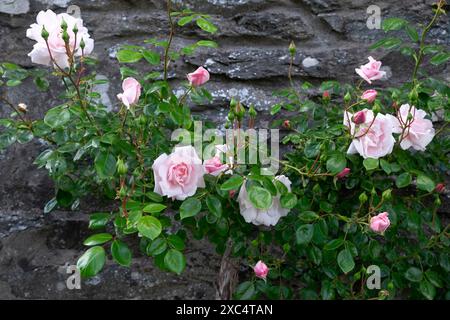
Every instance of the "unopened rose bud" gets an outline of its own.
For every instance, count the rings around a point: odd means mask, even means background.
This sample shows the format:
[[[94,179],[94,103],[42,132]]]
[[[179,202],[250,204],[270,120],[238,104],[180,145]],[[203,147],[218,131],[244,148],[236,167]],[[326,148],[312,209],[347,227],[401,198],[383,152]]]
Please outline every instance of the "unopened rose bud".
[[[28,110],[27,105],[23,103],[19,103],[18,106],[18,110],[23,113],[26,113]]]
[[[357,125],[364,123],[365,123],[366,120],[365,113],[364,111],[359,111],[355,113],[352,118],[352,121]]]
[[[381,107],[379,103],[377,102],[375,102],[372,110],[375,115],[376,115],[381,112]]]
[[[351,99],[351,94],[348,92],[347,92],[344,97],[344,101],[345,103],[349,103]]]
[[[232,98],[230,102],[230,109],[233,110],[235,109],[237,104],[237,100],[234,98]]]
[[[325,102],[329,102],[330,100],[330,95],[329,91],[324,91],[322,95],[322,98]]]
[[[41,37],[46,41],[47,41],[49,37],[49,33],[46,29],[44,25],[41,32]]]
[[[438,183],[435,188],[435,191],[439,193],[443,193],[445,189],[445,184],[443,183]]]
[[[73,29],[72,30],[74,34],[77,34],[79,30],[77,25],[75,22]]]
[[[362,95],[361,97],[362,99],[368,101],[366,102],[371,103],[376,100],[377,94],[378,94],[376,90],[370,89],[371,90],[366,90]]]
[[[350,168],[344,168],[341,172],[336,175],[336,178],[340,179],[344,178],[349,175],[351,171]]]
[[[80,42],[80,48],[83,50],[85,47],[85,43],[83,37]]]
[[[231,126],[231,122],[230,121],[226,121],[225,125],[224,126],[225,129],[229,129]]]
[[[229,119],[227,120],[234,121],[235,117],[235,116],[234,112],[229,112],[227,118]]]
[[[408,96],[411,103],[415,104],[416,101],[417,103],[418,97],[418,93],[416,88],[413,88],[410,92]]]
[[[292,58],[295,55],[296,51],[296,47],[294,41],[291,41],[289,47],[289,52]]]
[[[287,129],[288,129],[292,126],[291,125],[289,120],[285,120],[283,123],[283,127]]]
[[[240,102],[238,101],[236,105],[235,112],[236,117],[239,121],[243,119],[245,115],[245,110],[242,106]]]
[[[366,201],[367,203],[368,197],[365,192],[361,193],[359,196],[359,200],[361,204],[365,203]]]
[[[64,31],[67,31],[68,26],[66,21],[63,19],[62,18],[61,27]]]
[[[412,113],[409,112],[407,116],[407,121],[409,121],[413,120],[413,116]]]
[[[263,279],[265,282],[268,273],[269,271],[269,269],[264,262],[260,260],[257,263],[253,268],[256,277]]]
[[[370,229],[375,232],[378,233],[384,233],[390,225],[390,221],[388,217],[389,214],[386,211],[375,216],[370,219]]]
[[[255,118],[257,116],[257,112],[253,105],[250,105],[249,111],[249,115],[251,118]]]
[[[235,196],[236,192],[235,190],[230,190],[229,193],[229,197],[232,198]]]
[[[385,201],[389,201],[392,197],[392,190],[390,189],[386,190],[382,193],[382,199]]]
[[[118,174],[122,176],[127,174],[128,171],[128,167],[124,161],[120,158],[117,161],[117,170]]]
[[[70,39],[70,37],[67,31],[65,30],[64,29],[62,36],[63,41],[66,43],[68,43]]]

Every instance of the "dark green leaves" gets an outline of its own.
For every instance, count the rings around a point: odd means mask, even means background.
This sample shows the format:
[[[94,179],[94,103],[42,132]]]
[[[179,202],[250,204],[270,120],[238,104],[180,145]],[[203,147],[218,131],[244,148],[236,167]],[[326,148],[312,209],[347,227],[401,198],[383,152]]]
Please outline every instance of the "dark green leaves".
[[[327,160],[326,167],[329,172],[334,175],[340,173],[346,166],[346,159],[344,154],[340,153],[336,153],[331,155],[329,159]]]
[[[379,48],[383,48],[387,50],[391,50],[400,47],[400,46],[402,43],[403,42],[399,39],[390,37],[392,38],[385,38],[378,41],[369,47],[370,50],[374,50]]]
[[[419,174],[417,178],[417,188],[428,192],[432,192],[435,188],[435,184],[433,180],[427,176],[423,174]]]
[[[160,63],[160,57],[159,53],[153,51],[147,50],[143,50],[142,53],[142,55],[147,62],[153,65],[159,65]]]
[[[158,213],[166,209],[166,206],[162,204],[156,203],[151,203],[147,205],[146,205],[143,209],[144,212],[149,213]]]
[[[116,170],[116,159],[109,149],[105,149],[107,150],[102,150],[98,153],[96,158],[95,159],[95,168],[98,175],[101,179],[105,179],[113,176]]]
[[[144,236],[153,240],[159,236],[161,234],[162,228],[161,222],[156,218],[151,216],[144,216],[139,219],[139,220],[137,224],[137,228],[140,234]]]
[[[406,279],[412,282],[419,282],[422,280],[423,276],[422,271],[419,269],[415,267],[410,267],[405,273],[404,275]]]
[[[405,20],[400,18],[387,18],[383,20],[382,25],[382,29],[386,32],[390,31],[399,30],[406,26],[409,23]]]
[[[197,25],[203,30],[209,33],[214,33],[217,31],[217,27],[212,24],[211,22],[207,20],[202,17],[201,17],[196,20]]]
[[[186,265],[186,259],[184,255],[179,251],[174,249],[169,249],[171,250],[168,250],[164,258],[164,263],[167,268],[171,271],[177,274],[181,274],[184,269]]]
[[[340,251],[337,257],[337,261],[339,266],[344,273],[348,273],[348,272],[352,271],[355,266],[355,261],[354,263],[353,257],[349,249],[342,249],[344,250]]]
[[[234,190],[238,189],[242,184],[244,181],[243,177],[236,175],[234,175],[231,177],[221,185],[220,189],[223,191],[227,191]]]
[[[183,219],[197,215],[201,210],[202,206],[201,205],[201,201],[196,198],[189,198],[184,201],[180,207],[180,215],[181,219]]]
[[[119,62],[122,63],[134,63],[139,61],[142,59],[143,55],[141,52],[126,49],[118,51],[116,56]]]
[[[432,58],[430,59],[430,63],[437,66],[442,64],[446,62],[450,59],[450,53],[448,52],[442,52],[440,53],[439,53]]]
[[[108,221],[109,221],[109,216],[111,216],[107,213],[95,213],[90,215],[89,225],[89,229],[99,229],[105,227]]]
[[[212,195],[208,195],[208,196],[206,199],[206,203],[209,210],[212,214],[219,218],[222,214],[222,205],[220,201],[217,197]]]
[[[312,224],[304,224],[306,225],[301,225],[296,231],[296,240],[297,244],[302,245],[308,244],[311,240],[313,236],[314,232],[314,228]]]
[[[47,112],[44,118],[44,123],[51,127],[52,128],[56,128],[60,127],[64,125],[70,121],[70,113],[68,109],[64,106],[60,106],[51,109]]]
[[[242,300],[248,300],[253,298],[256,293],[256,291],[254,283],[250,281],[246,281],[241,283],[236,290],[236,298]]]
[[[285,194],[280,197],[280,201],[281,207],[287,209],[291,209],[295,207],[297,203],[297,197],[295,194],[291,193],[286,193],[288,194]]]
[[[332,251],[337,249],[344,244],[344,240],[342,239],[336,239],[329,241],[324,247],[325,251],[326,250]]]
[[[89,249],[79,258],[77,262],[77,266],[79,269],[82,277],[88,278],[93,276],[100,272],[104,265],[106,260],[105,250],[101,246],[96,246]]]
[[[248,192],[249,199],[255,208],[266,210],[270,208],[272,206],[273,200],[271,193],[262,187],[252,186]]]
[[[97,245],[105,243],[111,240],[112,239],[112,235],[108,233],[98,233],[100,234],[96,234],[89,237],[83,242],[84,245],[89,246]]]
[[[396,178],[396,186],[399,188],[403,188],[410,185],[412,181],[412,175],[406,172],[401,174]]]
[[[119,240],[115,240],[112,242],[111,249],[111,253],[114,260],[119,264],[123,266],[129,267],[131,263],[131,256],[132,258],[131,252],[127,245],[123,242]]]
[[[367,171],[369,171],[377,169],[379,164],[379,160],[378,159],[368,158],[366,159],[364,159],[363,164]]]

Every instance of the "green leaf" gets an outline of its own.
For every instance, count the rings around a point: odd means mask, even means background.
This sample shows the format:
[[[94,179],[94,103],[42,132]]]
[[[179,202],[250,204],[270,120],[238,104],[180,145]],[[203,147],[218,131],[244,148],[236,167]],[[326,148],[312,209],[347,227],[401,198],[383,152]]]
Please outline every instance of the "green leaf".
[[[339,173],[345,168],[347,163],[345,155],[341,153],[336,153],[331,155],[329,159],[327,160],[326,165],[327,171],[334,175]]]
[[[115,240],[112,242],[111,249],[111,253],[114,260],[120,265],[128,267],[130,266],[132,257],[131,252],[127,245],[123,242],[119,240]]]
[[[201,201],[196,198],[189,198],[184,201],[180,207],[180,215],[181,219],[191,217],[196,215],[200,212],[202,207],[201,202]]]
[[[164,258],[164,263],[167,268],[171,271],[177,274],[181,274],[182,272],[185,268],[186,264],[186,260],[184,255],[180,251],[173,249],[169,249],[171,250],[168,250]]]
[[[157,218],[150,216],[144,216],[139,219],[139,220],[137,224],[137,228],[140,234],[144,236],[153,240],[158,237],[161,233],[162,231],[162,227],[161,223]]]
[[[388,50],[391,50],[398,47],[402,44],[402,41],[400,39],[396,38],[385,38],[378,41],[374,44],[369,47],[370,50],[374,50],[379,48],[382,47]]]
[[[311,211],[305,211],[299,214],[299,219],[300,219],[306,222],[311,222],[318,219],[320,217],[315,212]]]
[[[369,171],[377,169],[379,164],[379,160],[378,159],[368,158],[366,159],[364,159],[363,164],[367,171]]]
[[[77,266],[80,271],[82,277],[86,278],[94,276],[99,272],[100,272],[104,265],[106,260],[106,256],[105,251],[102,246],[96,246],[89,249],[79,258],[77,262]]]
[[[142,59],[143,55],[141,52],[125,49],[126,50],[122,50],[118,51],[116,57],[120,63],[134,63],[139,61]]]
[[[406,25],[406,26],[405,30],[408,35],[413,42],[418,42],[419,40],[419,35],[416,29],[410,25]]]
[[[297,197],[295,194],[291,193],[286,193],[288,194],[285,194],[280,197],[280,201],[281,207],[287,209],[291,209],[295,207],[297,203]]]
[[[437,66],[438,65],[440,65],[446,62],[450,59],[450,53],[446,52],[441,52],[443,53],[439,53],[430,59],[430,63]]]
[[[415,267],[410,267],[405,273],[404,275],[406,279],[412,282],[419,282],[422,280],[423,276],[422,271],[419,269]]]
[[[433,180],[427,176],[422,174],[419,174],[417,178],[417,188],[424,191],[431,192],[435,189],[435,184]]]
[[[222,205],[220,201],[216,196],[212,195],[208,195],[208,196],[206,199],[206,203],[209,210],[214,216],[218,217],[218,218],[222,216]]]
[[[153,51],[147,50],[143,50],[142,53],[143,56],[146,61],[153,65],[159,65],[160,63],[160,57],[159,53]]]
[[[308,244],[311,240],[313,236],[314,230],[314,228],[312,224],[304,224],[306,225],[301,225],[296,231],[296,243],[300,245]]]
[[[167,244],[165,240],[161,238],[158,238],[156,239],[147,245],[146,251],[147,255],[154,256],[156,256],[162,254],[167,248]]]
[[[234,190],[238,189],[242,184],[244,181],[243,177],[236,175],[234,175],[231,177],[221,185],[220,189],[223,191],[227,191]]]
[[[344,240],[342,239],[335,239],[330,241],[324,246],[324,248],[325,250],[332,251],[337,249],[344,244]]]
[[[68,109],[64,106],[60,106],[51,109],[47,112],[44,118],[44,123],[51,127],[52,128],[56,128],[60,127],[64,125],[70,121],[70,113]]]
[[[95,165],[96,171],[98,175],[101,179],[105,179],[113,176],[116,171],[116,159],[110,151],[109,149],[107,150],[101,150],[97,155],[95,159]]]
[[[179,26],[183,26],[187,24],[193,20],[194,16],[192,15],[193,16],[188,16],[180,18],[177,23]]]
[[[109,220],[110,214],[108,213],[94,213],[89,216],[89,229],[93,230],[103,228],[105,227]]]
[[[249,281],[245,281],[240,284],[236,290],[236,297],[241,300],[248,300],[253,298],[256,292],[256,290],[253,282]]]
[[[162,211],[167,208],[165,205],[157,203],[151,203],[147,205],[146,205],[143,209],[144,212],[149,213],[158,213]]]
[[[425,279],[423,279],[420,283],[419,288],[421,293],[429,300],[433,300],[436,294],[436,290],[434,286],[430,282]]]
[[[281,104],[276,104],[272,106],[271,109],[270,114],[273,115],[277,114],[280,110],[281,110],[282,106]]]
[[[170,246],[175,249],[181,251],[185,249],[185,244],[183,239],[177,235],[173,234],[168,236],[167,240]]]
[[[429,270],[425,272],[425,275],[427,279],[432,285],[436,287],[441,288],[443,287],[443,284],[440,277],[438,273],[431,270]]]
[[[383,159],[380,160],[380,165],[384,172],[389,175],[390,173],[391,175],[392,171],[391,166],[389,162]]]
[[[197,42],[197,45],[200,46],[213,48],[217,48],[218,46],[218,45],[215,41],[207,40],[201,40]]]
[[[265,210],[269,209],[272,206],[273,198],[270,192],[267,190],[261,187],[256,186],[252,186],[248,192],[249,199],[255,208]]]
[[[388,19],[384,19],[382,23],[382,29],[386,32],[390,31],[399,30],[406,26],[409,23],[405,20],[400,18],[386,18]]]
[[[349,249],[342,249],[344,250],[340,251],[337,257],[337,261],[339,266],[343,272],[347,274],[349,272],[353,270],[355,266],[355,261],[354,263],[353,257]]]
[[[197,25],[203,30],[209,33],[214,33],[217,31],[217,27],[207,20],[201,17],[196,20]]]
[[[403,188],[410,185],[412,181],[412,175],[406,172],[401,174],[396,178],[396,186],[399,188]]]
[[[95,234],[88,237],[83,243],[84,245],[89,246],[97,245],[105,243],[111,240],[112,239],[112,235],[108,233],[98,233],[100,234]]]

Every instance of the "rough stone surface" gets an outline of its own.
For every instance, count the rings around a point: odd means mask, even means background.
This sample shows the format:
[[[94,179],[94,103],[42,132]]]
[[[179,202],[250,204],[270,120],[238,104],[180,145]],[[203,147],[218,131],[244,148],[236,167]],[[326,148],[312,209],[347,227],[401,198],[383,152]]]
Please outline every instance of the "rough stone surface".
[[[354,81],[357,77],[353,69],[364,63],[369,54],[383,60],[391,75],[387,81],[376,83],[381,86],[391,85],[408,79],[411,63],[399,54],[389,54],[379,51],[369,53],[368,46],[385,34],[380,30],[369,30],[366,25],[368,6],[375,3],[362,0],[175,0],[174,4],[209,14],[220,30],[211,38],[219,43],[220,49],[205,49],[172,65],[170,77],[177,86],[186,74],[202,64],[210,70],[213,79],[206,85],[215,98],[211,105],[195,107],[193,111],[219,123],[224,118],[230,97],[235,96],[247,104],[253,103],[260,110],[266,110],[277,101],[271,93],[288,85],[287,74],[289,59],[287,48],[291,40],[295,41],[298,49],[294,62],[294,76],[296,81],[305,80],[315,83],[328,79]],[[129,270],[109,263],[100,275],[82,284],[82,290],[68,290],[65,286],[66,274],[59,267],[75,262],[83,250],[82,239],[88,234],[86,214],[106,205],[85,201],[78,212],[57,212],[44,216],[42,208],[53,195],[52,183],[44,170],[37,170],[32,161],[46,147],[40,141],[24,145],[14,145],[0,155],[0,298],[12,299],[47,298],[67,299],[72,298],[138,298],[197,299],[214,298],[214,283],[220,259],[206,242],[192,241],[192,250],[188,254],[188,271],[179,277],[159,271],[147,258],[138,256]],[[34,43],[25,37],[25,31],[34,20],[38,11],[50,8],[58,12],[78,13],[77,4],[91,35],[96,40],[94,55],[102,61],[97,74],[111,79],[110,85],[102,85],[97,88],[104,104],[113,109],[118,103],[115,97],[120,90],[120,73],[115,54],[121,44],[142,44],[145,39],[166,35],[168,28],[164,0],[0,0],[0,61],[11,61],[28,68],[34,67],[27,55]],[[30,83],[10,91],[7,96],[15,103],[24,102],[29,106],[31,118],[41,117],[47,108],[58,104],[58,82],[52,82],[52,89],[47,93],[38,93]],[[400,2],[378,1],[383,18],[398,16],[421,24],[430,19],[432,0],[405,0]],[[186,45],[208,35],[189,25],[178,30],[174,43],[175,47]],[[450,46],[450,23],[444,19],[431,32],[434,41]],[[430,70],[433,75],[450,79],[449,64]],[[7,116],[7,112],[0,108],[0,118]],[[267,121],[270,117],[265,111],[263,121]]]

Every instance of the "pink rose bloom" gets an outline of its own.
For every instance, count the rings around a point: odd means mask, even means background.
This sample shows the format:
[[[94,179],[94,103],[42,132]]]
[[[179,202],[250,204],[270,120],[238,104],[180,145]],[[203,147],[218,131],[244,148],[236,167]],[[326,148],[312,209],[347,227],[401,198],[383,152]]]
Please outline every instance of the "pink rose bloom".
[[[443,183],[438,183],[435,188],[435,191],[439,193],[443,193],[445,190],[445,184]]]
[[[386,211],[375,216],[370,219],[370,226],[371,230],[377,233],[383,233],[390,225],[390,221],[388,217],[388,213]]]
[[[361,124],[365,122],[365,112],[363,111],[359,111],[355,113],[352,118],[352,121],[357,125]]]
[[[358,126],[349,119],[352,119],[352,114],[347,112],[344,115],[344,125],[350,127],[350,131],[354,138],[347,152],[349,154],[359,153],[364,158],[372,158],[377,159],[391,153],[395,144],[395,140],[392,134],[393,132],[393,125],[391,119],[387,115],[377,114],[375,121],[373,111],[365,109],[360,112],[364,112],[365,117],[365,121]]]
[[[88,29],[84,27],[82,19],[76,18],[65,13],[56,14],[51,10],[41,11],[37,16],[36,23],[32,24],[25,35],[36,42],[33,47],[33,49],[29,54],[33,63],[50,66],[52,64],[48,48],[44,39],[41,35],[44,25],[49,34],[48,43],[51,54],[57,65],[62,68],[70,67],[64,41],[62,38],[62,33],[61,24],[63,20],[68,24],[67,32],[69,35],[69,47],[71,52],[75,51],[75,56],[82,56],[82,51],[79,44],[83,38],[85,45],[84,54],[88,55],[93,51],[94,45],[94,41],[88,33]],[[76,37],[73,31],[75,24],[78,30]]]
[[[344,178],[349,175],[351,170],[349,169],[351,168],[344,168],[341,172],[336,175],[337,178],[340,179]]]
[[[261,260],[257,262],[257,263],[253,268],[256,277],[266,280],[267,274],[268,276],[269,269],[266,264],[262,261]]]
[[[401,141],[400,145],[402,149],[406,150],[412,147],[414,150],[424,151],[426,147],[432,140],[435,134],[435,131],[433,127],[432,121],[425,118],[427,114],[424,110],[416,109],[413,105],[411,108],[409,104],[405,104],[400,107],[397,117],[399,118],[391,117],[394,127],[393,129],[394,133],[402,133],[403,127],[408,121],[410,127],[405,130],[403,138]],[[408,119],[408,113],[411,113],[412,119],[410,123]],[[399,119],[401,119],[401,123]]]
[[[200,86],[207,82],[210,78],[210,74],[209,73],[205,68],[201,67],[199,67],[196,71],[187,75],[187,78],[190,84],[190,85],[195,87]]]
[[[369,61],[367,64],[360,66],[360,68],[355,68],[355,72],[371,85],[372,81],[381,79],[386,74],[384,71],[380,71],[380,68],[382,64],[381,62],[376,60],[372,57],[370,55],[369,59],[368,57]]]
[[[249,199],[247,191],[244,183],[241,188],[238,196],[238,200],[240,208],[240,213],[244,218],[247,223],[252,223],[256,225],[275,226],[278,222],[280,218],[287,215],[290,210],[281,207],[280,200],[280,196],[278,195],[273,198],[272,206],[268,210],[264,210],[255,208]],[[282,175],[275,177],[275,178],[286,186],[289,192],[291,191],[291,182],[285,175]]]
[[[204,161],[205,172],[214,176],[218,176],[220,173],[225,171],[229,169],[229,165],[222,163],[221,158],[222,154],[226,154],[228,149],[227,145],[216,145],[215,148],[216,152],[214,157],[211,158]]]
[[[370,103],[371,103],[376,99],[377,95],[377,91],[372,89],[368,90],[367,90],[362,94],[361,99],[365,100]]]
[[[169,155],[165,154],[160,155],[154,162],[152,167],[154,173],[155,183],[154,192],[164,196],[179,200],[183,200],[194,195],[199,187],[205,187],[205,183],[203,178],[204,174],[204,168],[201,160],[192,146],[184,146],[182,147],[176,147],[173,153]]]
[[[141,95],[141,86],[139,82],[135,79],[131,77],[127,77],[123,82],[122,85],[123,93],[118,94],[117,97],[127,108],[138,103],[140,95]]]

